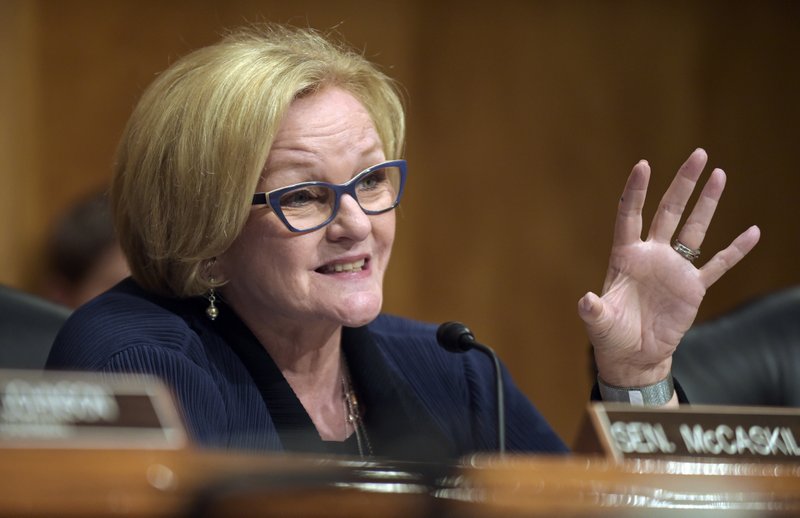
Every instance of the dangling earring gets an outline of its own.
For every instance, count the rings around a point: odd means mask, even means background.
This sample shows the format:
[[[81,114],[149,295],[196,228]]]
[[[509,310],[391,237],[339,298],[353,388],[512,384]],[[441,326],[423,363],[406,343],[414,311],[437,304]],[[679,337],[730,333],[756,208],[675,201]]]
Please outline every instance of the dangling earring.
[[[219,315],[219,309],[215,306],[216,299],[216,295],[214,287],[215,281],[212,271],[209,280],[210,286],[207,297],[209,304],[205,311],[208,318],[213,322]],[[212,269],[216,262],[216,256],[209,261],[206,268],[208,272]]]
[[[215,305],[216,299],[214,287],[210,287],[207,298],[209,302],[209,306],[206,308],[205,312],[208,318],[213,321],[218,317],[219,313],[219,309]],[[213,283],[214,279],[212,277],[211,282]]]

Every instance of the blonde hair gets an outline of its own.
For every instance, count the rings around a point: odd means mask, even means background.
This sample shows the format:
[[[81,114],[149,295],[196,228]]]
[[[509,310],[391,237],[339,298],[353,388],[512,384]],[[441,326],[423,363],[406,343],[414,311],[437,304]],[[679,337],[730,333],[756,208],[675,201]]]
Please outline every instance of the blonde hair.
[[[194,51],[173,64],[147,88],[127,124],[118,149],[111,192],[115,224],[134,279],[148,291],[182,298],[201,294],[220,281],[208,278],[208,261],[224,252],[240,233],[248,217],[252,197],[284,113],[293,100],[329,84],[345,89],[363,104],[372,117],[387,157],[398,158],[404,143],[405,121],[400,97],[394,82],[358,53],[311,30],[271,25],[237,31],[211,46]]]

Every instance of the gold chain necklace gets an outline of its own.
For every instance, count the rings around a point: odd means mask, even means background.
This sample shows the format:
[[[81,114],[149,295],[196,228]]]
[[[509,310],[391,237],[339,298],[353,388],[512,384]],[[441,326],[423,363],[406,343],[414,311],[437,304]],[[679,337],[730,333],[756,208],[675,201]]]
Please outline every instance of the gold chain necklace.
[[[343,406],[345,413],[345,419],[344,428],[346,437],[348,430],[348,425],[352,426],[356,439],[359,454],[362,458],[366,456],[373,456],[372,448],[361,416],[359,404],[351,383],[349,371],[343,354],[342,356],[342,373],[341,377],[343,396]]]

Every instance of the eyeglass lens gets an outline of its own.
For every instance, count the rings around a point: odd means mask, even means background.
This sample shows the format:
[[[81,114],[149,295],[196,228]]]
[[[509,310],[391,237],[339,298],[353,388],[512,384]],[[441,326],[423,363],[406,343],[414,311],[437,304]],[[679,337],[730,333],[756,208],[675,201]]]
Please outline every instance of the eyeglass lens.
[[[322,224],[330,218],[333,213],[336,197],[335,191],[329,187],[322,185],[300,186],[282,194],[280,198],[280,209],[289,224],[298,229],[309,229]],[[397,203],[400,190],[401,178],[401,170],[397,167],[385,167],[371,171],[359,179],[354,186],[357,202],[366,213],[373,214],[384,212],[394,207]]]

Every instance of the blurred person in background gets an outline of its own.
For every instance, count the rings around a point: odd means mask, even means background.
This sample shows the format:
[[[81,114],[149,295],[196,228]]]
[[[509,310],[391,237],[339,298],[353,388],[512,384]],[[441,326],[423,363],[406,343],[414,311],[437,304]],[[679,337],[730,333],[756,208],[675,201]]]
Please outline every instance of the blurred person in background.
[[[46,270],[40,291],[43,297],[69,308],[76,308],[109,288],[130,274],[127,264],[114,230],[107,192],[102,191],[86,196],[73,205],[57,220],[49,235],[45,246]]]

